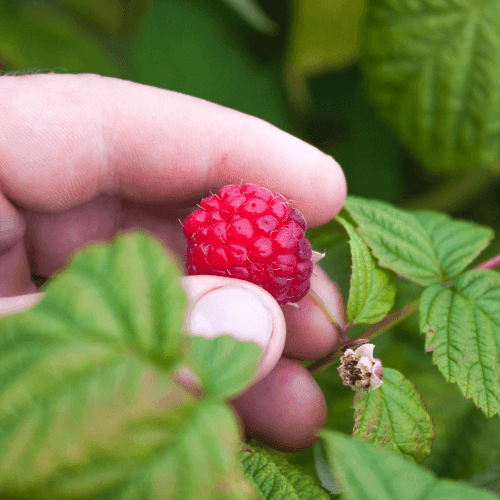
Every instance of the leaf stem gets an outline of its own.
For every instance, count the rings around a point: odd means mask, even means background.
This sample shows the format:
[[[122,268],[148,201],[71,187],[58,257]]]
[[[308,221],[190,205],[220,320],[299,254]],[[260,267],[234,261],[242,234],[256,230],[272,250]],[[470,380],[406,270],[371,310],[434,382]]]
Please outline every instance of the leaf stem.
[[[410,316],[417,311],[419,303],[419,298],[391,314],[353,338],[349,340],[348,332],[352,324],[345,324],[345,318],[340,318],[342,325],[339,325],[337,318],[332,317],[331,313],[327,310],[319,297],[311,291],[309,293],[327,316],[336,329],[341,339],[340,345],[327,355],[314,362],[308,367],[308,371],[312,373],[316,372],[326,367],[340,358],[343,348],[358,345],[364,340],[370,340],[394,325],[402,321]],[[500,254],[491,258],[471,269],[493,269],[500,266]]]
[[[319,371],[340,358],[342,352],[342,348],[346,345],[358,343],[357,342],[362,339],[371,339],[396,324],[402,321],[410,316],[418,310],[419,303],[419,299],[417,299],[402,308],[387,316],[383,319],[358,335],[352,339],[348,339],[347,344],[345,341],[329,354],[322,358],[316,361],[308,367],[308,372],[313,373]]]
[[[322,358],[316,361],[306,368],[312,373],[323,369],[341,357],[343,348],[360,344],[364,340],[370,340],[394,325],[404,320],[418,310],[419,299],[413,301],[397,311],[393,312],[380,321],[351,339],[349,337],[348,332],[352,324],[345,324],[345,319],[341,318],[343,326],[339,325],[336,318],[334,318],[324,306],[321,300],[317,295],[310,291],[311,296],[321,308],[336,329],[342,341],[333,351]],[[494,269],[500,266],[500,254],[498,254],[472,268],[473,269]]]
[[[344,343],[349,342],[348,331],[351,325],[352,324],[346,325],[345,310],[345,306],[343,298],[339,287],[335,284],[334,284],[338,291],[339,292],[340,302],[336,304],[337,310],[340,316],[339,318],[335,317],[325,305],[323,301],[312,289],[309,292],[309,294],[324,313],[335,328],[342,339]]]
[[[500,266],[500,254],[497,255],[493,257],[474,267],[473,269],[493,269],[499,266]]]

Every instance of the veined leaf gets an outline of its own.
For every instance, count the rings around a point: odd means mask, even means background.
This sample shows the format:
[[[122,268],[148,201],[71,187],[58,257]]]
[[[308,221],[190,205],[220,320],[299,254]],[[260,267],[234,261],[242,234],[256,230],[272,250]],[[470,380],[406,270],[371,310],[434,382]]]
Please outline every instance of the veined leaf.
[[[422,210],[412,212],[428,234],[435,250],[440,267],[442,280],[447,281],[457,276],[484,250],[494,238],[493,230],[470,221],[454,220],[446,214],[433,211]]]
[[[426,166],[436,170],[484,167],[497,169],[500,163],[499,121],[500,101],[500,1],[408,0],[376,0],[369,2],[362,41],[363,65],[369,95],[385,119],[395,128],[401,138]]]
[[[496,496],[464,484],[446,479],[439,479],[430,471],[394,454],[357,439],[351,438],[341,433],[325,430],[321,434],[321,441],[330,464],[341,485],[342,499],[349,500],[441,500],[445,499],[464,500],[493,500]]]
[[[182,360],[182,328],[187,298],[180,284],[177,265],[158,241],[139,232],[120,235],[110,244],[92,245],[75,255],[69,267],[50,282],[40,303],[28,311],[0,318],[0,491],[5,495],[45,499],[109,499],[149,498],[153,499],[252,498],[251,489],[236,466],[240,431],[234,413],[222,403],[214,400],[198,401],[174,379],[175,369]]]
[[[433,352],[433,361],[449,383],[457,382],[466,398],[472,398],[475,404],[489,417],[500,411],[500,275],[493,271],[480,269],[467,272],[453,281],[449,287],[438,285],[431,286],[423,293],[420,302],[420,331],[426,334],[426,349]]]
[[[400,275],[422,285],[430,285],[450,280],[459,274],[489,243],[494,236],[492,229],[471,222],[453,220],[447,215],[431,211],[404,211],[384,202],[349,196],[344,207],[359,226],[358,231],[379,261],[380,266],[391,269]]]
[[[191,336],[188,340],[189,349],[188,362],[198,376],[205,396],[220,400],[234,396],[242,391],[251,379],[258,366],[262,351],[257,344],[250,342],[237,340],[231,336],[227,335],[209,339],[199,336]]]
[[[366,392],[358,391],[355,396],[354,403],[355,412],[354,417],[355,423],[353,435],[367,442],[374,443],[404,457],[411,457],[419,463],[430,455],[432,443],[436,436],[433,430],[433,424],[421,396],[416,390],[415,386],[398,371],[390,368],[384,368],[383,383],[377,390]]]
[[[352,258],[352,272],[347,311],[348,321],[355,323],[374,323],[384,318],[393,306],[395,297],[395,288],[388,275],[385,271],[377,267],[369,249],[350,223],[341,217],[337,217],[338,222],[343,225],[349,235]]]
[[[245,444],[246,450],[242,452],[242,462],[245,477],[255,486],[261,500],[329,500],[330,496],[312,477],[291,464],[284,458],[271,454],[263,448],[253,444]]]

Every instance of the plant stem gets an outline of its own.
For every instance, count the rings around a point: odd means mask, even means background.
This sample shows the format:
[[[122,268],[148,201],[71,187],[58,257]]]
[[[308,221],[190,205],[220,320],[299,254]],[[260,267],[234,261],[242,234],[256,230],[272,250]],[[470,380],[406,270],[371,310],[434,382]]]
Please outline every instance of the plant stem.
[[[355,343],[361,339],[369,339],[373,338],[384,331],[407,318],[417,311],[419,303],[419,298],[395,312],[389,315],[379,322],[373,325],[352,339],[347,342],[347,345]],[[346,343],[343,343],[330,353],[324,357],[316,361],[307,368],[311,374],[324,368],[333,362],[341,356],[342,350]]]
[[[352,339],[349,339],[348,332],[350,325],[341,326],[337,323],[337,319],[332,317],[330,313],[326,310],[318,296],[311,292],[310,293],[313,298],[325,313],[337,330],[342,340],[341,344],[329,354],[313,363],[307,368],[311,374],[324,368],[336,360],[340,358],[343,347],[359,344],[361,340],[365,339],[369,340],[396,324],[407,318],[417,311],[419,303],[419,299],[412,302],[395,312],[389,315],[379,322],[373,325]],[[491,258],[471,269],[493,269],[500,266],[500,254]]]
[[[497,255],[476,266],[472,269],[493,269],[499,266],[500,266],[500,254]]]
[[[340,296],[340,301],[336,304],[338,313],[340,317],[333,316],[319,296],[310,289],[309,294],[321,309],[327,317],[332,325],[334,326],[342,340],[345,343],[349,342],[348,331],[351,325],[346,325],[345,310],[345,306],[341,291],[339,287],[335,284],[334,284],[337,289]]]

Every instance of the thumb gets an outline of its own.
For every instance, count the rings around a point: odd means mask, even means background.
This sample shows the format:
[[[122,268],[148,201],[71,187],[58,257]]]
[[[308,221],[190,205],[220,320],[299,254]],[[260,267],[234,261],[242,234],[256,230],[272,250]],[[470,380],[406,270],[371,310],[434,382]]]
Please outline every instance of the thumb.
[[[262,356],[252,384],[262,379],[275,367],[281,357],[285,343],[286,331],[285,319],[281,307],[269,293],[253,283],[237,279],[210,275],[194,275],[181,277],[181,284],[188,296],[189,304],[186,312],[185,333],[192,335],[200,335],[208,338],[212,338],[220,335],[228,334],[239,340],[251,341],[259,345],[262,349]]]
[[[185,291],[188,298],[188,304],[184,326],[184,332],[189,335],[199,335],[209,338],[224,334],[228,334],[239,340],[253,341],[262,348],[262,356],[253,383],[262,379],[273,369],[281,356],[284,347],[286,332],[285,320],[281,308],[270,294],[258,286],[248,282],[231,278],[200,275],[198,276],[185,276],[180,278],[181,285]],[[0,298],[0,317],[27,310],[39,303],[45,293],[41,292],[17,296]]]
[[[9,297],[0,297],[0,317],[24,311],[29,309],[37,304],[43,297],[45,293],[31,293],[31,294]]]

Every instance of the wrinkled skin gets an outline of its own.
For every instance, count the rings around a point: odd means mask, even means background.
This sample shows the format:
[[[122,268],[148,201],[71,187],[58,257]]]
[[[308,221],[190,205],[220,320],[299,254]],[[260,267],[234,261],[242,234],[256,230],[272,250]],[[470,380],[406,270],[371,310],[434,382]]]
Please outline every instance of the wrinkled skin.
[[[203,197],[229,183],[251,182],[280,192],[300,210],[311,228],[326,223],[338,213],[346,197],[345,178],[338,164],[315,148],[259,119],[198,99],[169,91],[94,75],[39,75],[0,77],[0,268],[0,314],[11,313],[24,298],[14,298],[37,292],[38,287],[32,280],[32,274],[50,277],[63,268],[73,253],[90,242],[110,240],[121,229],[143,228],[162,238],[182,266],[187,247],[178,218],[183,220]],[[273,447],[290,451],[310,446],[326,418],[325,400],[313,377],[293,358],[316,359],[330,351],[338,341],[337,334],[319,307],[308,295],[301,302],[301,311],[288,305],[282,308],[286,323],[286,340],[283,357],[268,374],[233,402],[249,433]],[[323,271],[315,264],[314,287],[322,291],[324,300],[334,308],[337,293]]]

